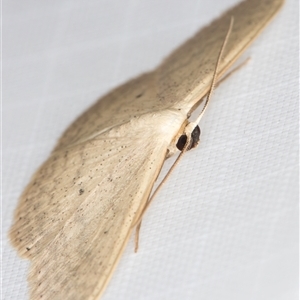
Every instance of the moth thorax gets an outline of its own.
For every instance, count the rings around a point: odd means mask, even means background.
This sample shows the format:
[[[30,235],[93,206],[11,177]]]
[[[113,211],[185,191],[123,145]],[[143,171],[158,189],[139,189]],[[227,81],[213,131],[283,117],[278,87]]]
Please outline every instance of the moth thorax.
[[[191,134],[190,144],[188,145],[187,150],[189,150],[196,147],[198,145],[200,138],[200,134],[201,132],[199,126],[197,125],[194,129]],[[184,135],[181,135],[177,142],[176,147],[181,151],[182,151],[187,141],[187,137],[186,134],[182,134]]]

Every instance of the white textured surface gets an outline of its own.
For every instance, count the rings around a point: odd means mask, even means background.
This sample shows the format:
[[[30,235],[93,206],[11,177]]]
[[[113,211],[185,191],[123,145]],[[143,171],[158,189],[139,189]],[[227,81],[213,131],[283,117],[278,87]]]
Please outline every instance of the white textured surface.
[[[298,0],[288,0],[278,16],[249,49],[245,57],[251,56],[251,62],[219,87],[201,125],[202,133],[200,147],[188,153],[161,192],[144,219],[138,255],[133,253],[133,241],[131,240],[104,296],[103,300],[122,299],[167,299],[294,300],[298,298],[298,49]],[[27,299],[26,277],[28,262],[19,259],[6,237],[19,196],[35,169],[44,161],[66,126],[99,97],[121,83],[143,72],[154,68],[163,58],[195,32],[237,1],[233,0],[203,0],[173,1],[162,0],[86,1],[49,0],[43,1],[21,0],[3,1],[3,277],[2,300]]]

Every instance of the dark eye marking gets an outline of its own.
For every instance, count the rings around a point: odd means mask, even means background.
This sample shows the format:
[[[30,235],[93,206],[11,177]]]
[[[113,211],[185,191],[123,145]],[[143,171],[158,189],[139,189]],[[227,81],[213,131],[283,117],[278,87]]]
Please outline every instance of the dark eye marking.
[[[200,138],[200,134],[201,132],[199,126],[197,125],[192,132],[191,137],[190,145],[188,146],[187,150],[189,150],[196,147],[198,145]],[[187,137],[184,133],[183,135],[181,135],[177,142],[176,147],[181,151],[182,151],[187,141]]]

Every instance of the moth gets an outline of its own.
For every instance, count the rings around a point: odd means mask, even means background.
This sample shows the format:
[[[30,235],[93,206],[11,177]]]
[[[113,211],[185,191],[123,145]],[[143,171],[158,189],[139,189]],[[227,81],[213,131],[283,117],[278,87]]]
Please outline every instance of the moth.
[[[189,117],[207,95],[210,89],[217,59],[231,19],[234,18],[234,24],[225,49],[220,61],[217,79],[221,78],[254,39],[275,15],[283,4],[283,0],[246,0],[231,9],[199,32],[165,59],[163,63],[153,71],[133,79],[110,92],[78,118],[64,133],[49,157],[36,172],[21,196],[9,234],[11,242],[21,257],[32,260],[29,275],[30,299],[99,299],[110,279],[133,229],[142,215],[149,199],[149,195],[166,158],[177,152],[176,145],[184,143],[180,148],[187,147],[182,140],[190,126]],[[194,139],[188,135],[187,140]]]

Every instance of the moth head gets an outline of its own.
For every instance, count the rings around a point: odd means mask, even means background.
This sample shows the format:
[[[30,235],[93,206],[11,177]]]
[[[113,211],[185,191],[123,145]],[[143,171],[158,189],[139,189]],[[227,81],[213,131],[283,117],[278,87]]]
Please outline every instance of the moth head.
[[[190,126],[189,125],[193,123],[189,123],[185,131],[179,138],[176,144],[177,149],[181,151],[182,151],[187,142],[187,135],[189,135],[191,136],[189,144],[187,148],[187,151],[197,146],[200,140],[200,133],[201,133],[200,129],[198,125],[196,125],[192,131],[188,130]]]

